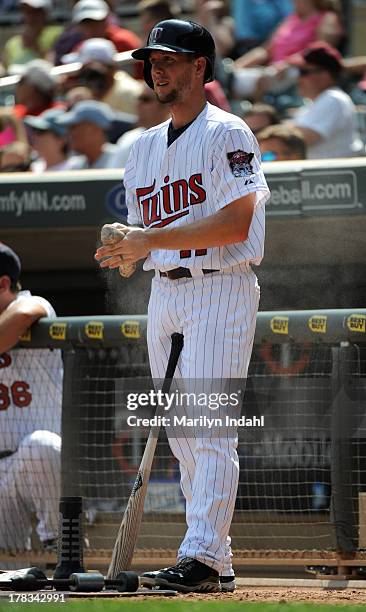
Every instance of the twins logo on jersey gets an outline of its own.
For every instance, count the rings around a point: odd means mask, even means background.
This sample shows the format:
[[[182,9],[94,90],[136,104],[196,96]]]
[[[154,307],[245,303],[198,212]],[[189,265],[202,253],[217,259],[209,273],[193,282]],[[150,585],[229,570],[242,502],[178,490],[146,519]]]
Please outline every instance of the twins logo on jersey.
[[[253,175],[253,169],[251,163],[255,153],[247,153],[242,150],[235,150],[237,151],[227,153],[227,159],[228,157],[230,167],[234,176],[237,177],[247,177]]]
[[[164,181],[165,185],[161,186],[159,190],[155,191],[156,180],[153,181],[152,185],[136,189],[136,194],[143,221],[145,227],[163,227],[184,216],[189,215],[189,207],[203,203],[206,199],[206,192],[203,186],[202,179],[202,174],[197,173],[190,176],[188,180],[184,179],[180,179],[170,182],[170,176],[165,176]]]

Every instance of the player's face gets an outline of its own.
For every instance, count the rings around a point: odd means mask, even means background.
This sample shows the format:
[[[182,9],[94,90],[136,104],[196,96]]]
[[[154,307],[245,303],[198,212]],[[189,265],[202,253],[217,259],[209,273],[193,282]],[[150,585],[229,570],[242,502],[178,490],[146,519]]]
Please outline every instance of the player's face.
[[[193,78],[194,70],[193,63],[194,61],[192,57],[186,54],[153,51],[150,55],[151,73],[155,92],[159,101],[163,103],[176,103],[183,102],[188,99],[193,92]]]

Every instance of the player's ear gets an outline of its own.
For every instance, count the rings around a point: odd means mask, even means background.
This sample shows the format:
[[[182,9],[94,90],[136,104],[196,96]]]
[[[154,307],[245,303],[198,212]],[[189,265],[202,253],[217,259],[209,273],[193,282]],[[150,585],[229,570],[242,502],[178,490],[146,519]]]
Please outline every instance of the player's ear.
[[[205,72],[206,68],[207,60],[205,57],[201,56],[195,58],[195,62],[196,70],[197,77],[204,77]]]

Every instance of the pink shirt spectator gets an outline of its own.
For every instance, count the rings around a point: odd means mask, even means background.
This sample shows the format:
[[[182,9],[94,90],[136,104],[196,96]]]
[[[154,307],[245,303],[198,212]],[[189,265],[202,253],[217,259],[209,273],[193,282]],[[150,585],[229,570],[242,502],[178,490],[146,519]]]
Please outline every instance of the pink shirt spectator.
[[[214,80],[213,82],[206,83],[204,87],[207,101],[221,109],[231,113],[231,108],[228,100],[222,87],[218,80]]]
[[[307,19],[302,19],[295,13],[288,16],[278,28],[273,35],[271,40],[271,44],[269,48],[270,59],[270,63],[285,60],[293,54],[300,52],[310,44],[318,39],[318,30],[322,21],[328,12],[326,11],[320,11],[310,15]]]

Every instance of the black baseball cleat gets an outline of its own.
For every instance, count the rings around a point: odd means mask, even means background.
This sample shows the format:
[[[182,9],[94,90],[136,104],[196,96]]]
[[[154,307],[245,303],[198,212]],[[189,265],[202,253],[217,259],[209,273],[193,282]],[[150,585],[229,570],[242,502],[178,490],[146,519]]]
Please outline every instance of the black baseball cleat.
[[[169,568],[164,568],[164,569],[147,572],[143,573],[140,577],[140,584],[145,587],[150,588],[156,587],[156,578],[159,573],[164,571]],[[236,588],[235,576],[219,576],[220,583],[222,592],[234,592]]]
[[[193,558],[188,557],[181,560],[174,566],[170,567],[154,572],[147,572],[141,576],[141,584],[144,586],[170,588],[184,593],[193,592],[217,592],[221,591],[219,576],[218,572],[205,564]]]
[[[169,568],[164,568],[162,569],[143,573],[140,577],[140,585],[148,588],[154,588],[156,585],[156,576],[161,572],[163,572]]]
[[[220,576],[219,578],[222,592],[234,592],[236,588],[235,576]]]

